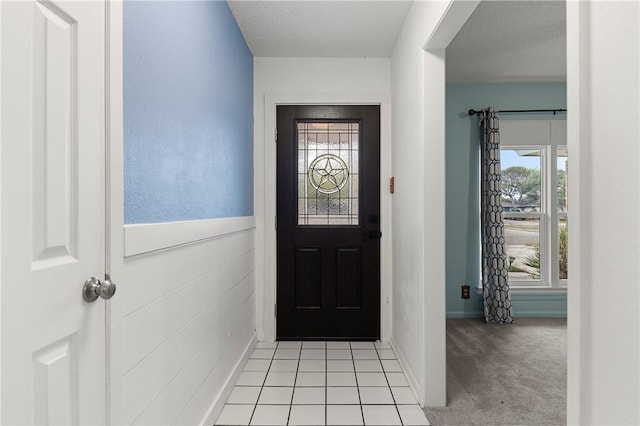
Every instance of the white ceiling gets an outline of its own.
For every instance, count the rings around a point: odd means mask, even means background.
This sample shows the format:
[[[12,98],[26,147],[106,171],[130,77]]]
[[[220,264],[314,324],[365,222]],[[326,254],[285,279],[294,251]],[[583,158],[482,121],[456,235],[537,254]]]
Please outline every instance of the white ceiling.
[[[282,1],[228,0],[228,4],[253,55],[259,57],[390,57],[394,45],[411,5],[411,1],[336,1],[332,0],[316,1],[299,0],[295,1]]]
[[[452,82],[561,82],[566,80],[566,14],[564,1],[492,1],[484,0],[479,5],[447,49],[447,81]]]
[[[371,0],[227,0],[232,12],[254,56],[261,57],[389,57],[412,2],[399,0],[385,1]],[[447,82],[554,82],[566,80],[566,23],[565,2],[556,0],[483,0],[447,49]]]

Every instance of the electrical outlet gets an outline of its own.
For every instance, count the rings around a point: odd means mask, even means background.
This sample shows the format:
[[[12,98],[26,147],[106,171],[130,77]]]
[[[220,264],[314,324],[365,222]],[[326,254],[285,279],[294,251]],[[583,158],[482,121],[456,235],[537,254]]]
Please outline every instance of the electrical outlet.
[[[461,295],[462,299],[470,299],[470,286],[468,285],[462,285],[461,288]]]

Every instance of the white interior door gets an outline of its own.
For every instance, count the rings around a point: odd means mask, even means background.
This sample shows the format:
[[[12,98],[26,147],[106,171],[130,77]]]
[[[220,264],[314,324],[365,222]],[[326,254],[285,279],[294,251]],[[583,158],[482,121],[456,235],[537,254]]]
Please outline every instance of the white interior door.
[[[1,24],[1,216],[2,410],[2,424],[96,424],[105,422],[105,301],[99,298],[94,304],[83,301],[82,285],[89,276],[103,277],[105,269],[105,6],[103,2],[32,1],[2,2],[0,6]]]

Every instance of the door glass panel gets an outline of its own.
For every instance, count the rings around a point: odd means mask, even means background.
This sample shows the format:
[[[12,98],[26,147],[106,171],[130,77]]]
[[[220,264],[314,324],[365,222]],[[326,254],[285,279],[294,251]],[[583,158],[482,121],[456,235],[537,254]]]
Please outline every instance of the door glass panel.
[[[298,225],[359,225],[358,214],[358,175],[359,171],[358,154],[359,122],[297,122],[298,200]]]

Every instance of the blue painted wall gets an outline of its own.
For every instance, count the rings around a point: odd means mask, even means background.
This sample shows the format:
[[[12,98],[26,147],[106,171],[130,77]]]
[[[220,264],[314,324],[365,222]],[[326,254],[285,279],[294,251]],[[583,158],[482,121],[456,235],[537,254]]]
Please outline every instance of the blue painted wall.
[[[124,164],[125,223],[150,223],[253,215],[253,57],[225,1],[125,1],[124,6]]]
[[[451,318],[470,317],[481,317],[483,313],[482,296],[476,294],[475,289],[480,281],[479,176],[479,148],[480,134],[477,118],[471,118],[465,113],[470,109],[480,109],[487,106],[495,106],[501,109],[541,109],[566,108],[566,85],[562,83],[516,83],[510,84],[447,84],[446,96],[446,254],[447,316]],[[512,293],[512,299],[516,316],[566,316],[566,292],[542,293]],[[550,119],[553,115],[525,115],[505,114],[500,119]],[[472,298],[465,300],[461,299],[461,286],[464,282],[472,287]]]

